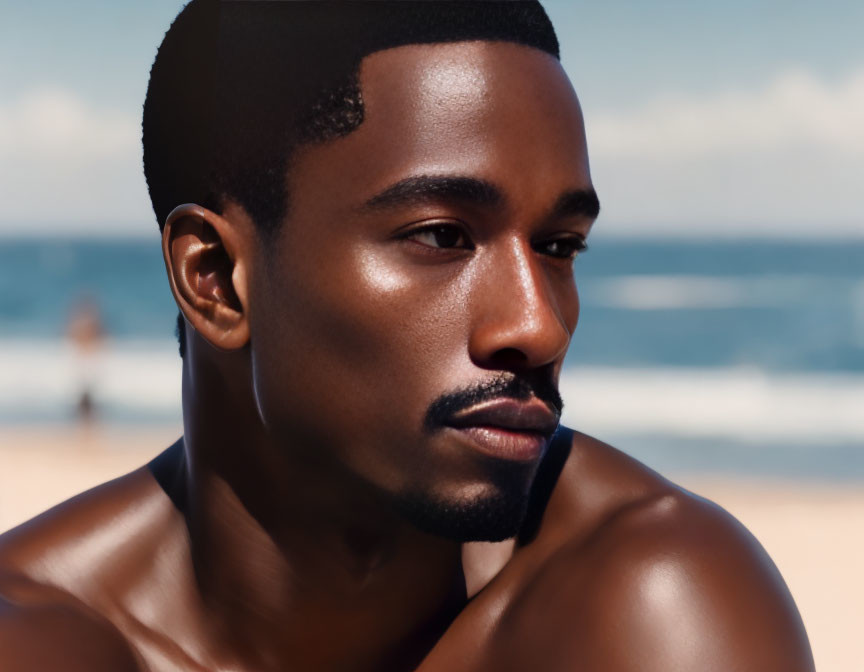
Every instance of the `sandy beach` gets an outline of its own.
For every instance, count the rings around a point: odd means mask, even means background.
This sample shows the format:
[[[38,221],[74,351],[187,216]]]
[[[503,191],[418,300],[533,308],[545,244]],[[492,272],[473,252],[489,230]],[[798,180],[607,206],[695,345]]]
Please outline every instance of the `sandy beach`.
[[[864,580],[861,576],[864,560],[864,484],[848,485],[745,479],[694,474],[670,474],[673,479],[693,491],[717,502],[743,522],[764,545],[784,576],[804,618],[820,672],[861,672],[864,668],[864,644],[860,638],[864,625]],[[20,429],[0,429],[0,530],[5,530],[76,493],[142,465],[179,436],[180,427],[171,426],[155,428],[94,429],[60,428],[48,430]]]

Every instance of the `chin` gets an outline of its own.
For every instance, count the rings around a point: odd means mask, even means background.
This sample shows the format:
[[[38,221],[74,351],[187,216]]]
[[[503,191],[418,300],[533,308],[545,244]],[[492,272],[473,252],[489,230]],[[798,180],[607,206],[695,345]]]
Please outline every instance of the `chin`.
[[[486,541],[490,542],[501,541],[516,536],[520,531],[528,508],[532,469],[523,465],[510,464],[496,473],[493,481],[481,487],[447,495],[418,488],[389,496],[395,508],[412,525],[424,532],[460,542]]]

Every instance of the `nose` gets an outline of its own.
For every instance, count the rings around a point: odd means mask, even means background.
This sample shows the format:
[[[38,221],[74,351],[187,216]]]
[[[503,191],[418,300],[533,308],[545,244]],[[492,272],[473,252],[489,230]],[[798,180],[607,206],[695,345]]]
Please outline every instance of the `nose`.
[[[512,240],[506,252],[489,259],[472,300],[475,315],[469,340],[470,356],[476,365],[491,369],[534,369],[556,363],[563,359],[578,319],[579,303],[572,277],[563,278],[559,269],[550,269],[547,261],[540,258],[527,242]]]

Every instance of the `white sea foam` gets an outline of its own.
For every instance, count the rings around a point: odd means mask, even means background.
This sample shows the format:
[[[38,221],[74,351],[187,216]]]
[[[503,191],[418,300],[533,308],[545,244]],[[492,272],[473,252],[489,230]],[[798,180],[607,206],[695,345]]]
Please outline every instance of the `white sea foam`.
[[[17,341],[5,340],[0,343],[0,415],[11,419],[19,415],[29,417],[43,415],[53,416],[74,404],[83,387],[89,387],[97,404],[111,407],[132,414],[151,415],[175,414],[179,418],[181,368],[175,345],[170,342],[124,341],[109,343],[98,356],[83,358],[68,344],[51,340]]]
[[[785,442],[789,444],[824,445],[828,443],[860,443],[864,451],[864,376],[820,373],[770,374],[751,368],[693,369],[662,368],[628,369],[598,367],[570,368],[562,375],[561,392],[565,401],[564,424],[597,436],[650,434],[700,438],[717,438],[750,442]]]
[[[593,280],[588,285],[584,293],[586,300],[599,305],[630,310],[674,310],[788,306],[799,305],[805,298],[825,296],[836,291],[836,280],[820,276],[768,274],[754,277],[689,275],[625,275]],[[853,293],[849,298],[855,305],[860,298]]]
[[[718,368],[714,369],[577,367],[566,369],[561,378],[561,392],[566,404],[563,421],[567,425],[597,436],[658,435],[820,445],[831,443],[860,443],[864,451],[864,375],[811,373],[769,374],[753,368]],[[57,341],[29,342],[3,340],[0,344],[0,417],[8,419],[66,414],[73,406],[84,379],[91,379],[96,402],[127,416],[180,418],[181,365],[174,342],[115,342],[107,347],[95,366],[84,374],[72,348]]]

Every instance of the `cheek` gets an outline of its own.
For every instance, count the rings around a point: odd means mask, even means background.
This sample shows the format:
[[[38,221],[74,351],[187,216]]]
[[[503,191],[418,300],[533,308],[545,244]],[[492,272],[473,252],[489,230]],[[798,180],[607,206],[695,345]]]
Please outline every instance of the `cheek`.
[[[329,259],[326,267],[299,261],[289,272],[262,278],[262,286],[255,291],[263,305],[250,311],[255,388],[262,417],[267,425],[294,433],[300,431],[314,439],[337,443],[371,441],[382,434],[407,437],[418,429],[429,403],[442,391],[441,375],[465,352],[467,340],[458,292],[451,279],[400,267],[389,251],[359,249],[337,260]]]

